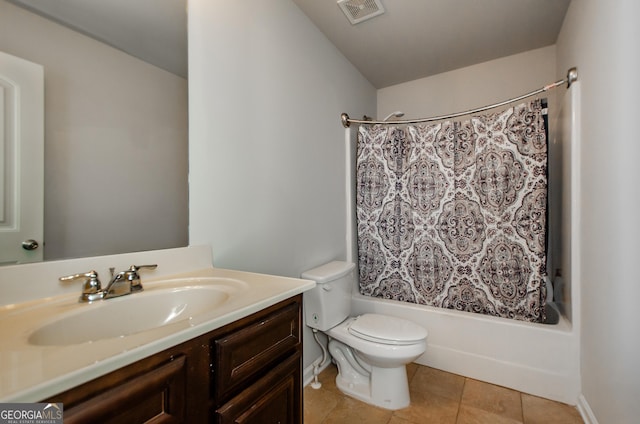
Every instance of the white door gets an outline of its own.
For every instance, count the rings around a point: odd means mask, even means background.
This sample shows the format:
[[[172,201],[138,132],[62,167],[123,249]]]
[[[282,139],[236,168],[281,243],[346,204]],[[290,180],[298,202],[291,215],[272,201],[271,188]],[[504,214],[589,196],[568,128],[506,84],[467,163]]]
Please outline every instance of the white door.
[[[42,66],[8,54],[0,52],[0,264],[31,262],[42,260],[43,245],[43,198],[44,134],[44,71]]]

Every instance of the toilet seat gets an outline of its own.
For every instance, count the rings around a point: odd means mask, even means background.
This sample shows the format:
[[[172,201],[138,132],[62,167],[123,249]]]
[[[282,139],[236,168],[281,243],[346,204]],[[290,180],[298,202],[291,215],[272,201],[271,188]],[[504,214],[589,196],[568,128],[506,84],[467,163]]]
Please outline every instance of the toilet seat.
[[[410,321],[395,317],[377,314],[363,314],[352,320],[348,327],[348,332],[352,335],[361,339],[387,345],[411,345],[425,340],[427,336],[427,331],[422,327]]]

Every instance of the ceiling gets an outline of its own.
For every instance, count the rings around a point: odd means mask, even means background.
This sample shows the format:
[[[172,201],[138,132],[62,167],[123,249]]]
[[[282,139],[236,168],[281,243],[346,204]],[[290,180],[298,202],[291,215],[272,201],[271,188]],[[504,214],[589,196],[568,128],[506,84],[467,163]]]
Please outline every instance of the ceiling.
[[[385,13],[355,25],[351,24],[334,0],[293,0],[326,36],[360,71],[377,89],[460,68],[541,47],[555,44],[570,0],[381,0]]]
[[[99,40],[168,71],[185,78],[187,77],[187,25],[186,0],[7,0],[9,1]]]
[[[381,0],[386,13],[355,25],[351,24],[334,0],[293,0],[310,19],[377,89],[541,47],[555,44],[570,0]],[[9,0],[40,13],[176,74],[187,77],[186,0]]]

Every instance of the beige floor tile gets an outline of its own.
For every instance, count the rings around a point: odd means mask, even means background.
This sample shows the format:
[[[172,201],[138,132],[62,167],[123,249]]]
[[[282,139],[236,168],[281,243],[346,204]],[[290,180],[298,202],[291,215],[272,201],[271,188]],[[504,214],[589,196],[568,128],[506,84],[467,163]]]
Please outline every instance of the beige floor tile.
[[[456,424],[522,424],[522,421],[516,420],[481,409],[461,404]]]
[[[392,416],[388,423],[389,424],[421,424],[425,422],[423,421],[417,423],[410,421],[405,420],[394,416]]]
[[[417,392],[411,392],[411,406],[393,412],[393,417],[405,420],[407,422],[415,424],[421,424],[425,423],[434,424],[455,424],[459,405],[458,401],[450,399],[433,394]]]
[[[322,422],[322,424],[375,424],[387,424],[391,418],[393,412],[384,409],[375,407],[346,396],[344,396],[333,410],[332,409]]]
[[[304,406],[303,411],[305,424],[321,424],[331,410],[335,408],[343,396],[325,388],[313,389],[310,385],[304,388]]]
[[[520,393],[514,390],[467,378],[465,384],[462,396],[461,405],[468,406],[479,409],[514,420],[521,422],[523,419],[522,407]]]
[[[411,392],[417,392],[427,394],[431,394],[457,401],[461,400],[462,391],[464,386],[465,378],[460,376],[425,366],[420,366],[415,373],[411,381],[410,386]]]
[[[522,394],[522,400],[524,420],[524,424],[581,424],[583,421],[577,409],[569,405],[526,394]]]

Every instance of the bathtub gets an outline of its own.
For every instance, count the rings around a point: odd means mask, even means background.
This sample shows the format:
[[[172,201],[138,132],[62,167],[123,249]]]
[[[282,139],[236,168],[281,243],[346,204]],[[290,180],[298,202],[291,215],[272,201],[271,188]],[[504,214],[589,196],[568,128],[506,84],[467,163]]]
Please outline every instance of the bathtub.
[[[554,325],[530,323],[502,318],[370,297],[355,293],[352,297],[352,315],[367,313],[377,313],[404,318],[424,326],[428,331],[427,350],[416,362],[420,364],[535,395],[573,405],[577,404],[580,392],[579,369],[579,340],[573,327],[566,317],[560,313],[558,323]]]

